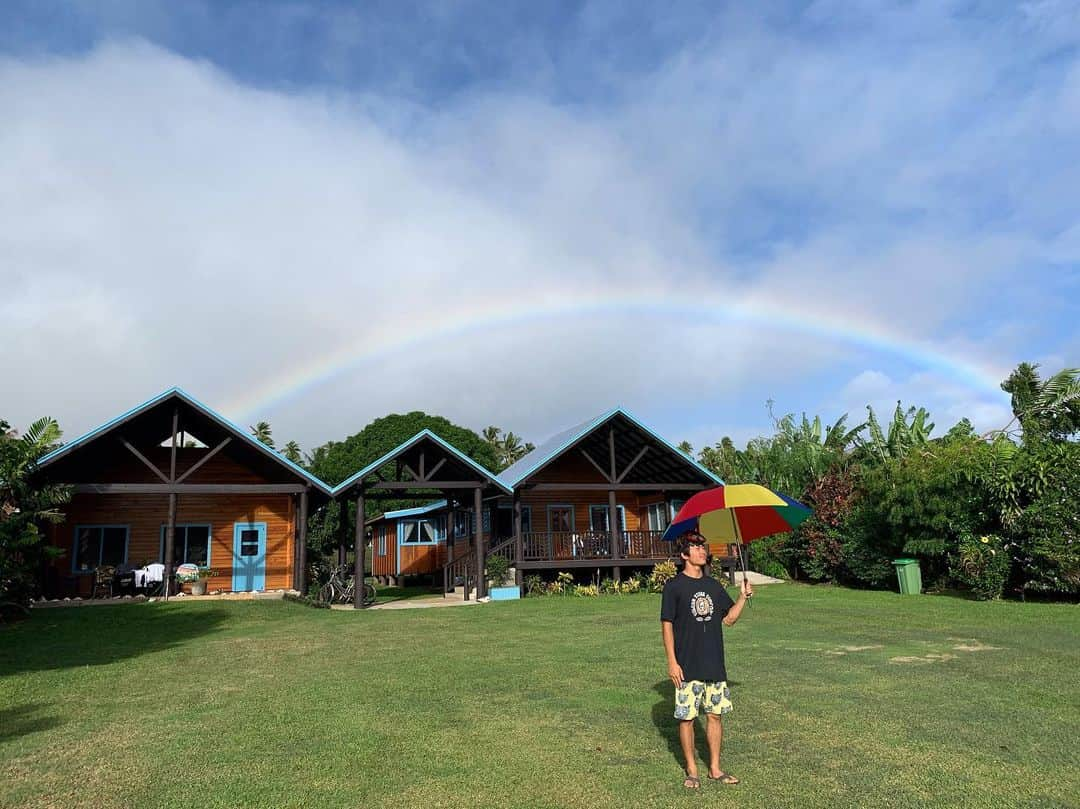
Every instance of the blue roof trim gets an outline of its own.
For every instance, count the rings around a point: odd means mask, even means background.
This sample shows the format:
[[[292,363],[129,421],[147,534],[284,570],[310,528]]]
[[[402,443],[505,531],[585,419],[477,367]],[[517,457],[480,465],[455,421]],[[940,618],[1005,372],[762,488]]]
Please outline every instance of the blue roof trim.
[[[37,465],[40,467],[66,454],[77,446],[85,443],[132,418],[147,409],[172,395],[180,392],[178,388],[173,387],[129,410],[100,426],[91,430],[72,441],[64,444],[38,460]]]
[[[331,487],[320,479],[253,437],[237,425],[212,409],[179,387],[173,387],[130,410],[43,457],[38,463],[39,467],[46,465],[125,422],[130,420],[170,397],[175,396],[213,420],[271,459],[296,473],[329,496],[332,495]]]
[[[623,408],[617,407],[593,419],[557,435],[502,472],[499,477],[500,481],[511,488],[515,487],[528,477],[538,471],[584,437],[616,415],[621,415],[637,427],[669,449],[711,480],[719,485],[723,485],[723,480],[688,456],[664,438],[648,427]]]
[[[500,481],[498,477],[475,461],[464,454],[430,430],[426,428],[396,447],[337,485],[333,489],[331,494],[335,497],[364,477],[380,468],[402,452],[410,448],[423,439],[428,438],[449,452],[456,458],[503,490],[505,494],[511,495],[513,491]],[[433,484],[431,488],[438,488],[437,484]]]
[[[420,515],[441,509],[447,507],[447,500],[444,499],[425,506],[411,508],[384,512],[381,516],[382,518],[389,519]]]

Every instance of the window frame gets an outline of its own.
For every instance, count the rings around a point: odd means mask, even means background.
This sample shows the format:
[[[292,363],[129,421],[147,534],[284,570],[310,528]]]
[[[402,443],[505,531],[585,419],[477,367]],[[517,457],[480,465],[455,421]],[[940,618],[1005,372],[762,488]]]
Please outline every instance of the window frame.
[[[212,523],[178,523],[173,527],[177,529],[184,528],[184,553],[181,559],[177,554],[176,534],[174,532],[173,565],[187,564],[187,528],[207,528],[207,551],[205,567],[212,567]],[[168,526],[162,523],[161,530],[158,560],[164,560],[165,534]],[[189,564],[197,564],[193,562]]]
[[[76,575],[93,575],[97,567],[102,566],[102,558],[104,547],[104,532],[99,540],[99,548],[98,559],[94,567],[83,569],[79,568],[78,549],[80,532],[87,529],[96,529],[103,532],[107,529],[124,529],[124,544],[123,561],[119,564],[127,564],[130,544],[130,524],[92,524],[79,524],[74,527],[72,543],[72,558],[71,565],[72,573]]]
[[[610,519],[605,520],[609,523],[609,528],[596,528],[594,520],[594,510],[601,510],[606,514],[609,508],[608,504],[590,504],[589,509],[589,531],[610,531]],[[624,533],[627,531],[626,524],[626,513],[625,506],[617,503],[617,511],[620,516],[619,518],[620,526],[619,530]]]
[[[570,530],[566,533],[576,533],[576,515],[574,505],[569,503],[552,503],[547,505],[546,509],[547,523],[547,527],[548,533],[558,533],[552,526],[551,513],[553,509],[558,509],[569,510],[570,514]]]
[[[397,534],[399,543],[399,547],[426,546],[436,545],[440,542],[438,526],[438,520],[434,518],[410,518],[398,520],[398,529]],[[413,523],[416,527],[416,536],[421,536],[420,523],[429,523],[432,527],[432,540],[417,541],[408,541],[404,536],[404,525]]]
[[[659,501],[646,505],[646,520],[650,530],[655,531],[665,531],[671,523],[671,515],[670,504],[666,501]],[[664,525],[656,528],[656,523],[660,522],[659,517],[664,517]]]

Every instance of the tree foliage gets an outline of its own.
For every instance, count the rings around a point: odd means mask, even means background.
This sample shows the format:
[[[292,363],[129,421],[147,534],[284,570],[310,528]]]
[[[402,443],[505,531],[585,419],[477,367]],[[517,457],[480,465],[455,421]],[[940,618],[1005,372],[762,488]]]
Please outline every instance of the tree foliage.
[[[504,432],[501,428],[494,426],[488,426],[483,431],[482,435],[483,439],[491,448],[497,460],[496,464],[491,471],[500,472],[527,455],[535,449],[534,444],[527,442],[523,443],[521,438],[511,431]]]
[[[1080,368],[1063,369],[1046,380],[1042,380],[1038,372],[1039,365],[1024,362],[1020,364],[1001,385],[1002,390],[1011,394],[1011,402],[1014,418],[1002,431],[1007,433],[1012,424],[1019,423],[1025,444],[1041,440],[1062,441],[1080,433]]]
[[[69,489],[56,486],[43,486],[34,482],[33,476],[38,460],[59,445],[62,434],[57,423],[48,417],[33,423],[23,436],[12,432],[8,423],[0,420],[0,602],[27,603],[37,592],[38,583],[37,575],[45,559],[56,551],[46,545],[40,527],[42,523],[63,521],[60,507],[70,499]]]
[[[260,421],[255,425],[250,427],[251,433],[254,438],[260,442],[271,448],[275,446],[271,427],[269,423],[265,421]]]

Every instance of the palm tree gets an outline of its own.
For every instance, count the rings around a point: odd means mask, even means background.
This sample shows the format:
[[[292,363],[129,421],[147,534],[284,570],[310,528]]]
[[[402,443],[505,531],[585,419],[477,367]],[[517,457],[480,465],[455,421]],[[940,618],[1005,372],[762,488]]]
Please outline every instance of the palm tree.
[[[1013,424],[1019,422],[1024,440],[1028,442],[1043,438],[1054,440],[1064,440],[1080,431],[1080,368],[1063,369],[1045,381],[1040,378],[1037,365],[1024,362],[1019,365],[1001,385],[1002,390],[1011,394],[1013,418],[1003,429],[992,432],[1009,434]]]
[[[281,451],[281,453],[285,458],[294,463],[299,464],[303,461],[303,455],[300,446],[296,441],[292,440],[287,443]]]
[[[274,441],[272,437],[272,430],[270,424],[265,421],[259,421],[256,425],[249,428],[253,437],[270,448],[274,448]]]

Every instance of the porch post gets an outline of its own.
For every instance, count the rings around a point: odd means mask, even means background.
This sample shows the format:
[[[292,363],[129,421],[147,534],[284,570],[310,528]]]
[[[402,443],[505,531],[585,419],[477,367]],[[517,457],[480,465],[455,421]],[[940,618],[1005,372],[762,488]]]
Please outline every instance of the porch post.
[[[304,595],[306,591],[307,530],[308,514],[308,489],[304,488],[299,497],[299,528],[297,540],[299,544],[298,563],[299,568],[297,577],[299,594]]]
[[[612,487],[609,491],[609,509],[608,516],[611,547],[611,559],[617,563],[622,558],[621,533],[619,527],[616,491]],[[616,468],[615,441],[614,428],[609,428],[609,455],[611,475],[610,479],[614,483],[618,480]],[[616,564],[613,571],[615,582],[621,581],[621,567]]]
[[[622,539],[622,535],[619,528],[617,500],[615,490],[609,491],[609,523],[612,559],[616,562],[622,558],[622,551],[621,547]],[[621,567],[616,563],[613,571],[615,582],[621,581]]]
[[[338,548],[338,565],[345,566],[347,559],[347,533],[348,501],[342,501],[339,505]]]
[[[455,517],[454,502],[452,498],[447,498],[448,505],[446,531],[446,563],[448,565],[456,560],[455,523]],[[447,566],[444,570],[444,595],[454,590],[452,571]]]
[[[484,568],[485,560],[482,504],[482,488],[477,486],[474,490],[474,532],[476,543],[476,560],[477,596],[478,600],[486,595],[486,581]]]
[[[172,564],[174,556],[174,542],[177,506],[177,496],[174,492],[169,494],[168,517],[165,537],[163,582],[164,597],[167,602],[171,592],[172,582]],[[172,424],[169,483],[175,483],[176,477],[177,443],[178,423],[179,416],[178,408],[174,408]]]
[[[363,489],[359,488],[356,500],[357,509],[355,527],[355,560],[354,577],[355,585],[354,608],[359,609],[363,608],[364,573],[366,544],[364,520],[365,503]]]
[[[524,557],[524,542],[522,532],[522,508],[520,500],[520,493],[516,490],[513,495],[513,514],[515,542],[515,555],[516,559],[515,570],[516,570],[515,579],[516,584],[521,587],[523,583],[523,573],[520,565]]]

